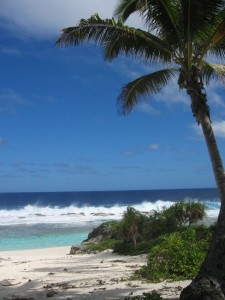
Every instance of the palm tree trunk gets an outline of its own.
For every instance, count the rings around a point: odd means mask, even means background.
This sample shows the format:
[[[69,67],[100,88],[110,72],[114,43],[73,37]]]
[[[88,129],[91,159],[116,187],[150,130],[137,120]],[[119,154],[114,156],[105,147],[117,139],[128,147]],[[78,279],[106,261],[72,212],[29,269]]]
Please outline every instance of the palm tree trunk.
[[[221,158],[211,124],[206,101],[206,95],[202,92],[202,88],[199,83],[196,91],[196,84],[194,89],[189,89],[188,92],[191,98],[193,112],[197,119],[197,120],[201,125],[207,146],[212,165],[221,203],[221,206],[218,218],[216,229],[208,252],[197,276],[193,280],[190,285],[183,290],[180,297],[181,300],[221,300],[225,299],[225,177],[224,170]]]
[[[136,242],[137,231],[138,233],[137,226],[134,224],[132,224],[130,230],[130,232],[134,246],[134,248],[136,248],[137,240]]]

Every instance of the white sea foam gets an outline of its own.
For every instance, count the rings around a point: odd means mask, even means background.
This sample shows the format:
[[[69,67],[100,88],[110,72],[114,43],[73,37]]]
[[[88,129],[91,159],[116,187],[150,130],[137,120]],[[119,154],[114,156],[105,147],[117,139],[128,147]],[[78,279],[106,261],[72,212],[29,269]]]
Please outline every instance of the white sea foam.
[[[60,207],[56,206],[54,207],[46,206],[46,207],[35,205],[28,205],[23,208],[15,210],[0,210],[0,225],[33,224],[47,223],[52,224],[56,223],[61,224],[75,225],[80,227],[85,226],[89,223],[98,222],[96,223],[102,222],[108,220],[118,220],[122,218],[123,214],[126,210],[127,206],[116,205],[112,207],[98,206],[88,206],[80,207],[73,205],[66,207]],[[135,209],[144,212],[149,212],[153,210],[160,210],[164,207],[168,207],[175,202],[159,200],[153,203],[151,202],[145,202],[136,205],[132,205]],[[210,218],[216,218],[218,215],[220,204],[219,202],[210,202],[206,203],[208,207],[207,214]]]
[[[206,204],[207,208],[207,216],[210,218],[216,219],[218,216],[221,204],[219,203],[221,202],[212,201],[214,202],[208,201],[203,203]]]

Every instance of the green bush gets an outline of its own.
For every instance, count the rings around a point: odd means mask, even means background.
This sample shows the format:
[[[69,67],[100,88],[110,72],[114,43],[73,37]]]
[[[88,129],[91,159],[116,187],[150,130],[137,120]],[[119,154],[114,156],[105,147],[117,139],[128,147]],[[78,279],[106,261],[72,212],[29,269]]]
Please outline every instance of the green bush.
[[[183,226],[188,225],[192,225],[203,219],[206,215],[206,206],[201,203],[196,201],[192,201],[186,202],[180,201],[167,208],[165,207],[160,211],[153,211],[152,213],[145,222],[145,229],[144,234],[145,238],[149,239],[153,239],[158,237],[163,234],[170,233],[175,231],[179,231]]]
[[[92,252],[101,251],[108,249],[112,249],[117,253],[125,255],[136,255],[144,253],[148,253],[150,249],[154,246],[156,240],[161,236],[170,233],[186,230],[187,226],[183,226],[186,224],[191,225],[205,216],[205,206],[198,202],[192,201],[190,202],[178,202],[168,208],[164,207],[161,211],[154,211],[147,215],[143,214],[132,207],[127,207],[127,209],[124,213],[121,221],[109,221],[102,224],[100,232],[104,231],[105,240],[96,244],[89,244],[87,250]],[[198,234],[202,233],[204,238],[205,234],[201,229]],[[96,232],[91,233],[96,235]]]
[[[179,227],[175,217],[174,211],[164,207],[161,211],[153,211],[146,222],[145,228],[144,235],[146,239],[154,239],[160,236],[161,235],[172,232],[177,231]]]
[[[189,226],[205,217],[205,205],[195,201],[183,202],[181,201],[174,204],[168,208],[164,207],[161,211],[154,210],[149,215],[145,215],[131,207],[128,207],[121,221],[116,224],[117,236],[120,240],[115,245],[114,252],[126,255],[136,255],[142,253],[147,253],[155,240],[162,235],[174,232],[181,231]]]
[[[179,226],[185,225],[189,225],[195,224],[199,221],[203,220],[206,216],[206,205],[197,201],[194,201],[182,202],[181,201],[174,204],[166,210],[169,212],[170,210],[174,215]]]
[[[113,239],[108,239],[104,240],[98,243],[90,243],[87,247],[87,251],[94,252],[100,252],[110,249],[114,249],[115,245],[117,242],[117,240]]]
[[[146,253],[148,253],[150,248],[151,248],[152,242],[153,241],[146,241],[138,242],[135,247],[134,244],[130,242],[131,243],[120,241],[118,241],[114,246],[114,252],[123,255],[136,255]]]
[[[136,210],[132,207],[127,207],[126,211],[123,215],[123,217],[120,223],[119,229],[121,233],[122,239],[125,242],[132,242],[134,246],[135,247],[138,241],[142,240],[143,238],[143,231],[146,219],[145,215],[144,215],[140,212]]]
[[[157,282],[166,279],[180,280],[185,279],[189,279],[196,275],[208,249],[211,240],[212,232],[209,228],[203,226],[199,227],[188,227],[184,230],[180,232],[175,232],[159,237],[156,244],[151,249],[148,256],[147,266],[143,267],[138,273],[142,276],[152,281]]]

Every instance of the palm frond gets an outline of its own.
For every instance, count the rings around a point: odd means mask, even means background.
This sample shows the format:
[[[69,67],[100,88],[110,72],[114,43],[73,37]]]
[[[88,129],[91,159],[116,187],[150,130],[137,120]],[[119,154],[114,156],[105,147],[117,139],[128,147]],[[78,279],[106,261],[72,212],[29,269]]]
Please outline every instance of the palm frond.
[[[214,54],[215,55],[223,59],[225,58],[225,8],[223,8],[214,19],[213,22],[209,23],[205,26],[203,30],[199,31],[199,33],[195,35],[194,39],[195,45],[195,53],[197,65],[199,66],[204,57],[208,53]]]
[[[214,19],[215,26],[214,24],[213,29],[213,33],[212,40],[212,44],[216,44],[222,42],[220,41],[224,41],[225,35],[225,3],[223,8],[217,15]],[[211,26],[213,25],[211,24],[210,24]]]
[[[224,59],[225,57],[225,40],[224,42],[219,44],[220,45],[216,45],[215,47],[210,48],[210,52],[215,55],[219,58],[220,58]]]
[[[179,41],[180,35],[179,28],[177,23],[178,13],[179,13],[178,8],[176,1],[160,0],[162,1],[154,0],[148,0],[144,1],[141,1],[147,4],[140,7],[141,14],[146,18],[146,25],[152,30],[158,32],[159,36],[164,37],[171,40],[172,43],[175,40]]]
[[[179,0],[180,4],[179,22],[180,32],[183,38],[183,44],[184,54],[187,58],[189,69],[193,61],[193,57],[196,63],[197,60],[199,65],[203,59],[204,55],[208,52],[211,42],[211,38],[215,30],[216,23],[215,21],[217,17],[220,12],[224,7],[224,0],[211,0],[207,1],[197,0]]]
[[[115,16],[121,18],[124,22],[132,14],[136,12],[142,16],[146,26],[151,31],[156,32],[159,37],[170,41],[170,43],[177,46],[181,38],[180,33],[179,27],[177,26],[178,10],[177,1],[173,1],[163,0],[160,1],[156,0],[121,0],[115,11]]]
[[[132,111],[138,102],[141,96],[143,97],[150,96],[161,91],[162,88],[167,85],[170,80],[174,77],[174,73],[178,70],[170,68],[171,69],[163,69],[141,77],[123,86],[122,91],[118,98],[117,105],[118,103],[118,109],[119,113],[126,114]]]
[[[193,36],[199,31],[202,31],[208,24],[212,24],[213,23],[215,18],[218,14],[224,7],[224,0],[209,0],[205,1],[199,0],[191,1],[193,0],[180,0],[180,12],[181,20],[183,24],[181,27],[183,28],[187,28],[187,25],[189,21],[188,18],[190,17],[191,30],[192,37]],[[190,16],[187,13],[188,12],[188,8],[190,8]]]
[[[106,42],[108,37],[116,37],[117,31],[122,25],[122,21],[117,21],[113,18],[104,20],[100,18],[98,14],[96,14],[87,19],[81,19],[77,25],[73,27],[64,28],[60,37],[56,42],[56,45],[62,45],[66,47],[71,46],[76,46],[81,44],[92,40],[99,44]]]
[[[214,21],[214,23],[215,25],[210,27],[213,27],[213,32],[210,39],[209,40],[209,45],[208,49],[214,54],[215,54],[223,59],[225,58],[225,7],[217,16]]]
[[[160,61],[164,63],[171,63],[173,58],[172,54],[173,52],[169,45],[165,43],[157,37],[151,34],[146,32],[139,29],[135,29],[134,28],[132,32],[128,32],[126,26],[123,31],[121,30],[117,37],[107,41],[109,42],[105,46],[105,59],[111,60],[116,57],[120,54],[126,54],[124,55],[130,54],[135,57],[142,58],[142,59],[152,61],[150,60]]]
[[[122,0],[117,6],[114,12],[114,16],[117,18],[121,19],[124,22],[128,19],[130,15],[134,13],[137,9],[137,5],[139,1],[140,0]]]
[[[225,79],[225,65],[217,64],[210,64],[206,62],[205,61],[200,71],[200,75],[206,84],[208,84],[209,83],[211,79],[218,79],[224,81]]]
[[[169,46],[157,37],[149,33],[142,30],[129,27],[124,25],[120,20],[110,19],[103,20],[97,15],[95,15],[86,20],[82,19],[77,26],[64,29],[61,36],[56,43],[57,45],[72,46],[76,46],[86,42],[93,41],[104,49],[106,59],[110,60],[116,57],[120,54],[130,54],[146,60],[152,59],[161,60],[164,62],[171,62],[172,59],[171,54],[171,50]]]

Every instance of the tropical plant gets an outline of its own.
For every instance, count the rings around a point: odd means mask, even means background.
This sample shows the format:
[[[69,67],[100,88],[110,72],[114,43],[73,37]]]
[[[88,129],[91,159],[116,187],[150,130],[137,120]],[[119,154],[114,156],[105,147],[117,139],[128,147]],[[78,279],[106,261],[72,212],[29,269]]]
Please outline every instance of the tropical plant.
[[[190,227],[186,227],[182,232],[173,232],[159,237],[150,250],[148,257],[147,266],[142,267],[142,269],[137,272],[146,278],[154,282],[171,279],[178,280],[190,279],[197,274],[197,272],[205,256],[208,249],[212,234],[212,230],[210,228],[202,227],[196,227],[192,226]]]
[[[167,209],[167,213],[171,211],[176,219],[179,226],[185,225],[189,225],[189,226],[199,221],[203,220],[206,216],[206,205],[200,202],[195,201],[181,202],[181,201],[174,204],[170,207]]]
[[[181,230],[182,226],[188,225],[192,225],[202,220],[206,217],[206,206],[200,202],[194,201],[190,201],[186,202],[180,201],[168,207],[163,207],[162,210],[155,210],[150,214],[146,220],[144,228],[144,234],[145,238],[152,239],[156,238],[161,235],[172,232]]]
[[[225,299],[225,261],[224,257],[225,241],[225,177],[224,168],[211,124],[210,112],[207,100],[205,88],[212,79],[225,79],[225,69],[224,65],[208,62],[209,55],[218,59],[225,59],[225,0],[120,0],[115,11],[115,18],[102,20],[97,14],[87,19],[81,19],[77,26],[64,29],[62,34],[56,43],[65,46],[77,46],[86,42],[93,41],[103,48],[105,58],[111,60],[121,54],[131,55],[135,58],[148,62],[157,61],[163,68],[135,80],[124,85],[118,99],[119,110],[125,114],[129,113],[143,96],[149,97],[158,92],[177,76],[180,89],[185,89],[190,98],[192,112],[197,122],[202,128],[211,161],[216,183],[221,201],[221,207],[218,219],[217,226],[211,246],[197,276],[187,288],[182,291],[181,299],[217,299]],[[126,26],[124,22],[135,12],[141,14],[147,31]]]
[[[154,239],[161,235],[179,230],[179,224],[176,219],[174,209],[171,209],[171,207],[167,208],[168,207],[164,207],[160,210],[153,210],[150,215],[149,215],[144,229],[145,237],[150,240]]]
[[[117,240],[113,239],[108,239],[110,238],[106,239],[97,243],[88,243],[87,247],[86,247],[85,251],[89,253],[90,251],[90,253],[95,252],[100,252],[110,249],[114,249],[115,246],[117,242]]]
[[[127,242],[132,241],[134,246],[135,248],[136,246],[138,237],[139,238],[141,238],[143,231],[145,218],[143,214],[136,210],[132,207],[127,207],[126,211],[123,215],[123,217],[120,224],[120,229],[124,238]]]

